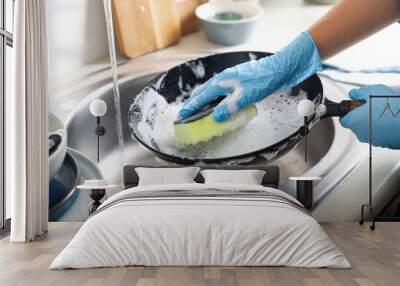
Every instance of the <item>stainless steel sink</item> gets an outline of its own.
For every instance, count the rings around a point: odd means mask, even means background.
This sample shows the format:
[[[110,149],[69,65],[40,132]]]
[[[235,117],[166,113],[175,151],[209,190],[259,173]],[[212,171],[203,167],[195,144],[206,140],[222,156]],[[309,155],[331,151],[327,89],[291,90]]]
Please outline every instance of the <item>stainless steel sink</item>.
[[[109,174],[111,161],[114,161],[117,166],[121,164],[121,156],[118,155],[118,148],[113,91],[110,85],[96,91],[89,96],[77,107],[73,111],[66,125],[68,134],[68,146],[81,152],[94,159],[96,158],[96,149],[95,118],[90,114],[89,109],[90,102],[94,99],[100,98],[106,102],[108,107],[108,111],[102,119],[102,124],[106,129],[105,135],[101,138],[100,145],[100,157],[104,159],[107,158],[107,165],[100,164],[100,169],[104,168],[103,173]],[[311,129],[308,139],[308,161],[304,162],[304,146],[303,142],[287,154],[272,163],[278,165],[281,169],[281,174],[282,182],[287,181],[289,176],[299,175],[303,174],[321,160],[321,159],[328,151],[334,139],[334,125],[332,119],[324,119]],[[120,81],[120,85],[121,107],[124,144],[123,164],[173,164],[164,161],[160,161],[153,153],[138,146],[139,144],[132,139],[128,125],[128,110],[136,95],[157,74],[152,74],[144,76]],[[107,178],[112,180],[116,178]]]

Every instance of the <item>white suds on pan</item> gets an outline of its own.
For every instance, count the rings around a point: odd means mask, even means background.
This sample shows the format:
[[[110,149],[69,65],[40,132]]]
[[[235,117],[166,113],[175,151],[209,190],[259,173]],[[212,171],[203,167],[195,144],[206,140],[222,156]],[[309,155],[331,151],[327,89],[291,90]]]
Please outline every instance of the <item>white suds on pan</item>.
[[[257,60],[258,58],[259,57],[255,54],[251,52],[249,52],[249,56],[250,60]]]
[[[214,138],[207,142],[185,148],[179,147],[176,142],[173,123],[176,119],[183,104],[181,99],[171,103],[167,103],[165,98],[152,89],[145,89],[136,99],[134,104],[135,110],[139,110],[141,115],[130,120],[129,124],[137,136],[148,145],[156,149],[165,154],[177,156],[182,158],[199,159],[216,159],[237,156],[260,150],[282,141],[297,131],[303,124],[303,118],[297,113],[297,105],[300,100],[307,98],[304,92],[296,96],[292,96],[289,92],[278,91],[268,97],[264,100],[256,104],[258,111],[258,116],[251,121],[248,125],[219,137]]]
[[[201,61],[193,62],[188,62],[184,64],[189,67],[192,71],[196,77],[198,79],[202,79],[205,77],[206,73],[204,65],[202,61],[200,60]]]
[[[223,88],[227,88],[232,90],[232,93],[224,99],[221,103],[225,103],[230,114],[232,114],[238,111],[237,101],[238,101],[243,92],[243,87],[239,81],[237,80],[223,80],[225,81],[220,81],[216,83],[219,86]]]
[[[160,76],[160,77],[153,86],[156,90],[160,90],[162,84],[167,74],[166,73]]]
[[[177,144],[174,131],[173,124],[180,109],[183,105],[182,101],[171,104],[168,104],[164,97],[163,97],[153,89],[148,89],[144,94],[141,103],[141,112],[142,116],[141,120],[137,122],[137,130],[140,136],[147,144],[151,146],[155,144],[161,148],[173,149]]]

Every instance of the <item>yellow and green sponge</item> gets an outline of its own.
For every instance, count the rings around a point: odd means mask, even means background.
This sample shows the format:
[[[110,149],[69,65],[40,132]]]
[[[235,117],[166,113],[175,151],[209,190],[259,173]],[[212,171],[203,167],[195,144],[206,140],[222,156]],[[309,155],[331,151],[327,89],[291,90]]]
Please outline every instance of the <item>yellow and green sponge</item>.
[[[174,126],[177,143],[182,146],[195,145],[199,143],[208,141],[214,137],[221,136],[229,132],[237,129],[248,124],[258,113],[255,105],[251,104],[240,111],[224,122],[218,122],[213,119],[213,114],[214,108],[209,109],[198,113],[186,119],[174,121]]]

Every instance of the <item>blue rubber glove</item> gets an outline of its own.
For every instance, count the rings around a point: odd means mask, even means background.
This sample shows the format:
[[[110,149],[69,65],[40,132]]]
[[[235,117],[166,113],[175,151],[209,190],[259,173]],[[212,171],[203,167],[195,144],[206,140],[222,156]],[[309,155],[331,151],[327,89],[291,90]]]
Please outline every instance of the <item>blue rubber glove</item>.
[[[225,70],[210,79],[198,88],[194,90],[191,96],[185,103],[179,114],[182,119],[186,118],[194,114],[204,106],[212,102],[218,97],[228,95],[216,108],[213,115],[214,119],[219,122],[227,120],[234,114],[248,105],[260,101],[282,87],[292,87],[298,84],[315,73],[322,70],[322,66],[318,50],[313,39],[307,32],[303,32],[293,41],[287,46],[270,57],[266,57],[256,61],[246,62]]]
[[[400,98],[392,98],[387,100],[386,98],[374,98],[372,101],[372,144],[375,146],[384,147],[394,149],[400,149]],[[379,96],[394,95],[400,95],[400,90],[396,90],[383,85],[373,85],[351,90],[349,95],[352,100],[359,100],[366,101],[366,103],[352,111],[339,120],[343,127],[351,129],[353,133],[357,136],[358,140],[362,142],[369,142],[369,95]],[[390,111],[388,108],[390,105]]]

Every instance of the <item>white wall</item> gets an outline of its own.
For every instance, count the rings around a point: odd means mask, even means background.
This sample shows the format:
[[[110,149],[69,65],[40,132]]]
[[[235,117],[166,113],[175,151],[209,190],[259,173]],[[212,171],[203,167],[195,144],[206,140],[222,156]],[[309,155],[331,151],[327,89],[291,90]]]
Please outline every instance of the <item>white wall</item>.
[[[108,55],[104,11],[102,0],[48,0],[48,12],[50,71],[50,81],[66,76],[72,73],[81,66],[98,60],[104,58]]]

